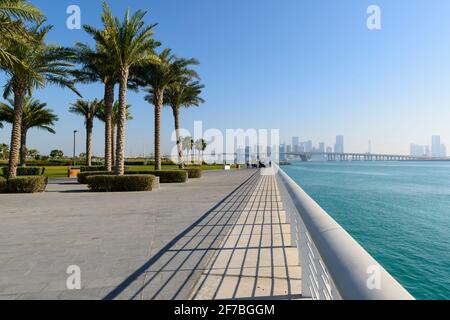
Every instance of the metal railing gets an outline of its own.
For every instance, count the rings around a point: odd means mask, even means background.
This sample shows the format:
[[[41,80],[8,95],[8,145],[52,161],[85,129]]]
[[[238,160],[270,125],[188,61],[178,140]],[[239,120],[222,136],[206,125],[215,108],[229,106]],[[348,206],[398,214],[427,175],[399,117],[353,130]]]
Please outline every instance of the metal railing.
[[[300,262],[302,269],[302,297],[323,300],[345,299],[358,300],[409,300],[415,298],[404,288],[358,243],[293,180],[280,168],[278,170],[276,175],[279,186],[282,201],[291,223],[292,235],[299,250]]]

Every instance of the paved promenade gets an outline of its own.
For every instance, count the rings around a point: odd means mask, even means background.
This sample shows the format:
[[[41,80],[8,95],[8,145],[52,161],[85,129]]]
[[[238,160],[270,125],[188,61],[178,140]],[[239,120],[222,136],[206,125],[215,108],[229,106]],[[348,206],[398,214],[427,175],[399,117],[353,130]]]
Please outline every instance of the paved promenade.
[[[253,170],[206,172],[202,179],[193,179],[186,184],[162,185],[160,190],[146,193],[128,193],[98,194],[87,192],[86,187],[64,180],[52,180],[47,192],[39,195],[0,195],[0,299],[155,299],[220,298],[296,298],[299,293],[299,269],[295,251],[290,245],[289,230],[279,199],[274,177],[265,177]],[[81,290],[66,290],[67,266],[76,265],[81,269]],[[250,279],[254,280],[252,289],[231,290],[229,286],[237,288],[251,288]],[[224,268],[217,268],[213,261],[222,261]],[[230,263],[225,262],[227,256],[234,257]],[[221,286],[216,285],[220,277]]]
[[[291,245],[290,225],[287,220],[280,197],[276,181],[273,175],[261,175],[251,188],[245,191],[247,197],[244,201],[245,205],[241,210],[233,210],[223,216],[237,215],[237,221],[227,221],[225,225],[230,226],[230,230],[214,255],[201,277],[196,287],[192,293],[191,298],[203,300],[218,299],[297,299],[301,298],[301,269],[299,265],[297,248]]]

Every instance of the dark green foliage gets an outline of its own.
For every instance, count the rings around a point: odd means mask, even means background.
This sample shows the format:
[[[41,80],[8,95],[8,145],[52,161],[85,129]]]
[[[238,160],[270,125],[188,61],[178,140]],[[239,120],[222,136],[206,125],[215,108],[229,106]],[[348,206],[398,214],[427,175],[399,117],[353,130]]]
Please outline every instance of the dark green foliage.
[[[87,178],[89,190],[96,192],[116,192],[139,191],[151,191],[156,176],[150,175],[127,175],[123,176],[109,175],[98,175],[96,176],[90,176]]]
[[[147,162],[145,161],[125,161],[125,165],[132,166],[143,166],[147,165]]]
[[[96,171],[97,172],[102,171],[106,171],[104,166],[81,166],[80,169],[81,172],[92,172]]]
[[[8,180],[7,185],[7,192],[12,193],[33,193],[44,192],[47,184],[48,178],[41,176],[25,176],[23,177],[19,177]]]
[[[152,175],[156,176],[160,178],[160,183],[183,183],[187,181],[188,177],[188,175],[187,171],[181,170],[168,170],[164,171],[128,171],[124,173],[127,175]]]
[[[201,178],[202,174],[202,170],[197,168],[186,168],[188,169],[184,169],[185,172],[186,170],[188,174],[188,178]]]
[[[44,174],[45,170],[45,168],[39,167],[18,167],[17,170],[17,176],[40,176]],[[5,168],[2,168],[4,177],[5,176],[8,176],[8,167],[3,167]]]
[[[58,160],[54,159],[56,160],[43,161],[45,160],[37,160],[27,161],[27,165],[30,166],[70,166],[72,165],[72,161],[68,160]]]
[[[0,193],[5,193],[7,189],[7,180],[5,178],[1,177],[0,178]]]
[[[77,179],[80,184],[88,184],[87,179],[89,176],[102,175],[111,175],[115,174],[113,172],[103,171],[88,171],[86,172],[81,172],[77,175]]]

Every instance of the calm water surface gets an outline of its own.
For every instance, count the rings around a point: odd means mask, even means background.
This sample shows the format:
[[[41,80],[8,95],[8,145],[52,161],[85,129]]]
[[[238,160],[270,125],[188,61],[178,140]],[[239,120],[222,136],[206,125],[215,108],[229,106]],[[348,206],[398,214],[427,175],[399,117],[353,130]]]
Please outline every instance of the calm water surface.
[[[301,162],[291,162],[293,164],[282,168],[340,224],[412,294],[418,299],[450,299],[450,162],[349,162],[345,163]]]

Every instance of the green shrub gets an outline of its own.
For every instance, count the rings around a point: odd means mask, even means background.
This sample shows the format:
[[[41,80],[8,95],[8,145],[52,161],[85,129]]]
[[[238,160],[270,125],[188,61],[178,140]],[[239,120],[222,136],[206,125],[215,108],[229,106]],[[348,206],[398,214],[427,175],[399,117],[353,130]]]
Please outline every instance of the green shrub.
[[[113,175],[114,173],[115,172],[101,171],[89,171],[85,172],[81,172],[77,175],[77,179],[80,184],[86,184],[88,183],[87,178],[91,176],[108,175]]]
[[[134,166],[143,166],[147,165],[147,162],[145,161],[125,161],[124,163],[125,165]]]
[[[126,175],[122,176],[110,175],[97,175],[95,176],[90,176],[87,178],[88,186],[91,191],[98,192],[115,192],[138,191],[151,191],[156,176],[150,175]]]
[[[8,180],[7,185],[7,192],[12,193],[31,193],[44,192],[47,185],[48,178],[41,176],[22,176],[24,177],[19,177]]]
[[[0,178],[0,193],[5,193],[7,189],[7,180],[5,178],[1,177]]]
[[[25,163],[29,166],[39,166],[37,167],[46,166],[70,166],[73,164],[72,161],[68,160],[32,160]]]
[[[163,171],[126,171],[125,174],[128,175],[152,175],[156,176],[160,178],[160,183],[182,183],[186,182],[188,178],[188,174],[187,171],[181,170],[167,170]]]
[[[185,169],[182,169],[188,173],[188,178],[201,178],[202,174],[202,170],[197,168],[189,168]]]
[[[18,167],[17,170],[17,176],[39,176],[44,174],[45,170],[45,168],[39,167]],[[4,177],[8,176],[9,169],[8,167],[4,167],[3,169],[2,167],[3,173]]]
[[[93,172],[106,171],[105,167],[103,166],[81,166],[80,169],[81,172]]]

